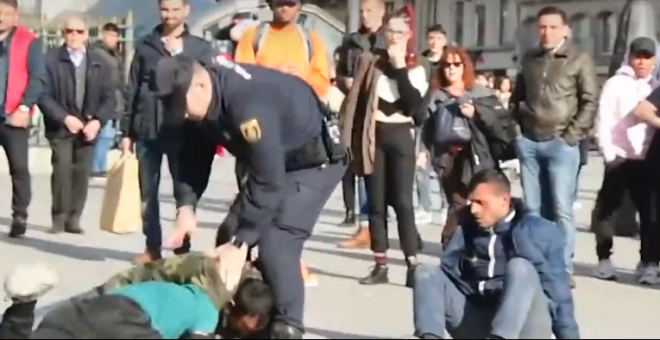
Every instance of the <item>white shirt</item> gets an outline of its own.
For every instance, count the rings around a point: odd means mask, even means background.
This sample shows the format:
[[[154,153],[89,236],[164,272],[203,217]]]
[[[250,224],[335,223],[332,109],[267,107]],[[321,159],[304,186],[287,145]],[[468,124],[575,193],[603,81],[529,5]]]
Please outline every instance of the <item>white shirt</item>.
[[[75,67],[79,67],[82,63],[83,62],[86,55],[86,49],[79,50],[75,50],[70,48],[67,48],[71,60],[75,66]]]

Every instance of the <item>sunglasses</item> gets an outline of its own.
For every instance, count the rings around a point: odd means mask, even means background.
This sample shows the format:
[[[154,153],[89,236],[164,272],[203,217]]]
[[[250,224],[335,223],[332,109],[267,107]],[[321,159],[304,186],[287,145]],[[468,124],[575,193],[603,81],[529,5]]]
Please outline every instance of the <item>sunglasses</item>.
[[[444,65],[445,68],[454,67],[454,68],[458,68],[464,65],[463,64],[462,62],[445,62]]]
[[[85,30],[83,29],[66,29],[64,30],[65,34],[77,34],[81,35],[85,33]]]

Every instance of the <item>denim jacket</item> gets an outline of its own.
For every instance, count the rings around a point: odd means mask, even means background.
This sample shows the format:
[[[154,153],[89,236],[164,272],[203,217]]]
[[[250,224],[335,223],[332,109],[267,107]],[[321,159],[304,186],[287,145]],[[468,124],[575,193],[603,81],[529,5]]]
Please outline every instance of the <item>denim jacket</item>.
[[[506,259],[522,258],[531,262],[538,272],[543,290],[551,303],[551,311],[553,322],[553,331],[557,339],[579,339],[579,328],[575,319],[573,298],[569,283],[570,279],[565,269],[564,250],[565,244],[564,239],[559,228],[555,223],[534,215],[530,212],[521,200],[514,199],[513,204],[516,213],[509,227],[508,242],[504,242],[503,250],[506,254]],[[470,296],[476,294],[474,282],[467,282],[463,272],[462,260],[467,260],[466,244],[472,244],[476,246],[489,244],[488,240],[481,240],[477,238],[490,237],[487,233],[475,232],[478,227],[467,206],[459,214],[459,226],[441,257],[442,263],[441,268],[447,275],[465,295]]]

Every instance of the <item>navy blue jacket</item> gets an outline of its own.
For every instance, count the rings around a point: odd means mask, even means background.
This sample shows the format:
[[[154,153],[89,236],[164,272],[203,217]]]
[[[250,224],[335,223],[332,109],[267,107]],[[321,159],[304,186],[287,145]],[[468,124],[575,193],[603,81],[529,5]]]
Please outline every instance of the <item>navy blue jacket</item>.
[[[207,116],[201,127],[202,133],[194,138],[198,140],[207,140],[223,146],[247,167],[248,179],[245,187],[246,193],[240,197],[243,208],[239,216],[239,226],[236,237],[252,246],[258,242],[261,230],[273,224],[287,188],[286,163],[287,155],[298,150],[320,135],[323,127],[322,105],[311,87],[300,78],[255,65],[247,65],[227,62],[210,70],[214,85],[214,97]],[[185,150],[180,153],[180,171],[175,179],[175,198],[178,205],[196,206],[209,176],[197,170],[202,168],[209,169],[212,158],[204,160],[195,157],[197,150]],[[259,136],[249,141],[244,137],[245,127],[252,127],[251,136]]]
[[[570,279],[565,269],[564,251],[565,243],[559,227],[554,223],[532,214],[521,200],[514,199],[515,217],[509,222],[502,221],[495,227],[494,232],[483,231],[477,224],[467,208],[461,211],[459,217],[459,226],[442,256],[442,269],[461,291],[468,296],[483,294],[487,295],[493,291],[501,289],[505,266],[496,266],[492,277],[484,278],[482,268],[478,264],[484,260],[488,263],[489,246],[491,246],[494,234],[500,237],[501,243],[495,242],[495,259],[523,258],[531,262],[537,270],[545,293],[551,302],[551,311],[553,319],[553,332],[558,339],[579,339],[579,328],[575,319],[572,293],[569,285]],[[485,292],[479,291],[479,280],[484,280]]]

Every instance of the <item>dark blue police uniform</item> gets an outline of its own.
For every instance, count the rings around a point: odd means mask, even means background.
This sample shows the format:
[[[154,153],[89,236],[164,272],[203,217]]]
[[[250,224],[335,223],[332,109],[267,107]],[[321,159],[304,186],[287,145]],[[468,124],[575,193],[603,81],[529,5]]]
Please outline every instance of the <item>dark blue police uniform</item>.
[[[235,235],[237,241],[259,247],[259,256],[264,276],[274,290],[277,312],[276,319],[296,328],[303,330],[304,284],[300,271],[300,261],[304,243],[312,234],[314,226],[324,206],[345,172],[345,161],[305,164],[304,155],[312,153],[325,129],[325,113],[321,103],[310,86],[300,79],[280,72],[252,65],[239,65],[227,62],[210,70],[214,86],[214,95],[207,117],[202,123],[206,135],[197,137],[211,140],[222,145],[247,167],[248,177],[245,189],[238,198],[242,207],[238,215],[239,225]],[[178,206],[196,205],[208,180],[208,175],[198,169],[208,169],[211,164],[195,164],[201,161],[195,158],[195,150],[186,150],[184,141],[179,178],[175,179]]]

